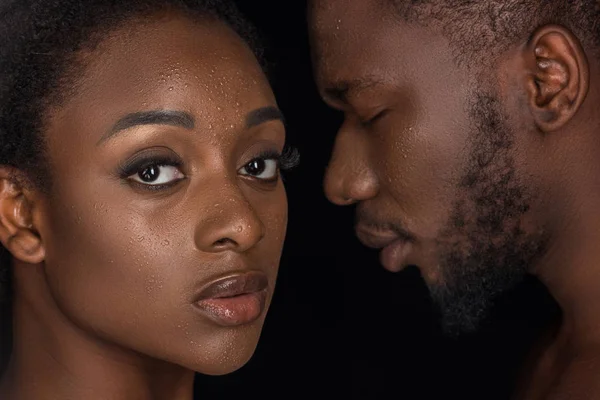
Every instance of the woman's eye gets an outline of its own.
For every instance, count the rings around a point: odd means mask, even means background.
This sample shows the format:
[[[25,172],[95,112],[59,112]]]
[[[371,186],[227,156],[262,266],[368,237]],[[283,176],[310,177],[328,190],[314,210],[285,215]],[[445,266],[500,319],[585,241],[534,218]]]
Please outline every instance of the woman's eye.
[[[136,173],[128,177],[130,179],[141,184],[152,186],[163,185],[168,185],[184,178],[183,174],[176,166],[168,165],[151,164],[142,168]]]
[[[239,173],[246,176],[251,176],[263,180],[268,181],[272,181],[278,179],[279,171],[278,160],[271,158],[258,158],[251,161],[242,167],[239,171]]]

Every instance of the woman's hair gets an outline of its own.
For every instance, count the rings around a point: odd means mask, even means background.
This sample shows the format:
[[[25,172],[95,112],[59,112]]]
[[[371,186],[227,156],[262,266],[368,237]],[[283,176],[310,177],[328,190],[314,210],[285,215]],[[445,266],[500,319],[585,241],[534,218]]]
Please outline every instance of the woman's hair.
[[[12,167],[21,172],[38,189],[48,191],[51,186],[52,177],[47,160],[44,132],[47,114],[51,107],[57,107],[70,95],[85,67],[81,57],[77,57],[80,51],[92,49],[113,30],[129,20],[147,17],[163,12],[174,11],[196,20],[216,19],[226,23],[241,36],[255,53],[259,61],[263,61],[256,33],[252,26],[243,19],[233,4],[223,0],[0,0],[0,91],[0,165]],[[11,333],[12,326],[10,270],[11,256],[6,249],[0,246],[0,374],[8,360],[12,342]]]

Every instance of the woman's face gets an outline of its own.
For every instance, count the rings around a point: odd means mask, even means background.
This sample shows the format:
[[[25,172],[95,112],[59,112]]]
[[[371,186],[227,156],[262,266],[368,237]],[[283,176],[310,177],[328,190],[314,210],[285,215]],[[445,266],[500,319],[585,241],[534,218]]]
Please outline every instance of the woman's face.
[[[40,234],[46,250],[45,269],[49,291],[68,322],[95,340],[208,374],[228,373],[246,363],[255,349],[274,287],[287,223],[287,200],[275,161],[284,147],[285,132],[272,91],[251,51],[236,34],[222,23],[211,21],[196,23],[182,17],[171,16],[129,25],[114,32],[95,49],[80,55],[86,66],[73,95],[50,113],[47,137],[53,184],[44,204]]]

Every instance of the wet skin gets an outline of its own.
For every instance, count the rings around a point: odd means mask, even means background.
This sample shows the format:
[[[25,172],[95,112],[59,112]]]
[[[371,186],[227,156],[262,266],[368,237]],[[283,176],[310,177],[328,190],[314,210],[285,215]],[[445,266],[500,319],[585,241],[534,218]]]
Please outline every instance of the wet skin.
[[[527,272],[536,275],[549,289],[565,312],[559,330],[533,358],[533,367],[526,369],[520,398],[592,398],[600,389],[593,377],[600,340],[599,320],[600,302],[595,294],[600,281],[599,220],[593,204],[600,199],[597,128],[600,124],[596,109],[600,88],[590,77],[598,76],[598,61],[573,33],[561,26],[548,25],[539,28],[527,39],[499,53],[483,51],[472,64],[456,57],[465,49],[457,48],[433,22],[429,27],[405,22],[394,16],[394,10],[375,1],[315,0],[309,5],[309,25],[316,81],[324,102],[344,114],[325,178],[325,192],[332,203],[357,206],[357,236],[368,246],[380,249],[383,266],[394,273],[410,265],[417,265],[442,311],[444,325],[452,332],[475,329],[496,296],[520,281]]]
[[[287,201],[278,166],[285,140],[284,125],[270,86],[250,49],[230,28],[215,20],[193,21],[176,14],[165,14],[123,24],[93,50],[84,49],[77,58],[85,64],[83,75],[77,78],[74,93],[48,112],[46,134],[52,181],[49,192],[21,188],[3,174],[2,215],[17,215],[10,230],[4,224],[2,240],[14,256],[15,306],[15,339],[13,357],[4,381],[4,393],[16,399],[43,398],[190,399],[194,370],[208,375],[232,372],[248,361],[256,347],[274,289],[287,221]]]

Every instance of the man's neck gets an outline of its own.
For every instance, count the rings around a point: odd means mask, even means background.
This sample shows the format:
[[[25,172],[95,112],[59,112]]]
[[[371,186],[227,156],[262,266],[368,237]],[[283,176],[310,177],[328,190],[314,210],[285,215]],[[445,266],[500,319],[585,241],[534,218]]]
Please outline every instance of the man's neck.
[[[546,286],[559,305],[563,313],[563,320],[559,335],[571,345],[576,347],[600,344],[600,214],[596,209],[583,206],[580,210],[588,216],[573,214],[573,218],[562,227],[560,235],[556,236],[548,246],[549,250],[536,266],[533,272]]]

